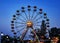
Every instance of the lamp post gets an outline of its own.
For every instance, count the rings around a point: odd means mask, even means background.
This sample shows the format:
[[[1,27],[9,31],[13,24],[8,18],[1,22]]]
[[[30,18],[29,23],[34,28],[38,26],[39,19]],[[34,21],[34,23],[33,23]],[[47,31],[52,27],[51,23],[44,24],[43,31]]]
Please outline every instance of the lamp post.
[[[3,32],[1,32],[1,36],[4,36]]]
[[[3,41],[2,37],[4,36],[3,32],[2,31],[0,35],[1,35],[0,43],[1,42],[2,43]]]

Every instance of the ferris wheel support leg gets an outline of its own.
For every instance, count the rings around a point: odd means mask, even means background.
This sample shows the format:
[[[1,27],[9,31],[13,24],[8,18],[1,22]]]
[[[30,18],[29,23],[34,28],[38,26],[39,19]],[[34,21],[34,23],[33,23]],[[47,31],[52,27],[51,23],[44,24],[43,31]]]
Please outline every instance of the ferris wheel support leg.
[[[40,43],[40,41],[36,33],[32,27],[32,30],[38,43]]]

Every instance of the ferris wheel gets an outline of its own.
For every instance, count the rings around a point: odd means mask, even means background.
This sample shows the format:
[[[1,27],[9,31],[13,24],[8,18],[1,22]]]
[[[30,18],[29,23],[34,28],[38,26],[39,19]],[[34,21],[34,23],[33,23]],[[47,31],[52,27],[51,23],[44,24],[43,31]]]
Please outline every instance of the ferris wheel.
[[[12,30],[13,34],[17,35],[16,34],[19,36],[21,36],[21,39],[24,39],[25,35],[26,35],[28,30],[30,29],[34,30],[35,29],[41,29],[41,24],[43,20],[45,21],[47,29],[48,27],[49,29],[49,20],[46,13],[45,13],[41,7],[40,10],[37,6],[33,6],[33,7],[29,5],[26,7],[20,7],[22,8],[18,10],[17,9],[16,14],[13,15],[11,22],[11,32]]]

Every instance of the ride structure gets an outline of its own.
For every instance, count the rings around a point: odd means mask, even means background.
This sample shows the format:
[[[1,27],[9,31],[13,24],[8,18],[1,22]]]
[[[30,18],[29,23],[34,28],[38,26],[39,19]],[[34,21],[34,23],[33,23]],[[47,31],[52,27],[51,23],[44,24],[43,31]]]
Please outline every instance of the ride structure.
[[[24,40],[24,38],[28,31],[29,30],[31,31],[32,30],[33,33],[34,33],[35,36],[35,39],[37,39],[39,43],[39,39],[35,31],[34,31],[35,29],[40,29],[41,30],[41,33],[45,35],[46,33],[49,33],[48,30],[49,29],[49,20],[46,13],[45,13],[42,8],[39,9],[39,8],[37,8],[37,6],[33,6],[33,7],[29,5],[27,7],[21,7],[21,9],[16,11],[16,14],[14,14],[11,21],[11,30],[16,38],[16,36],[19,36],[21,40]],[[32,29],[30,30],[30,29]],[[46,31],[47,30],[47,31]]]

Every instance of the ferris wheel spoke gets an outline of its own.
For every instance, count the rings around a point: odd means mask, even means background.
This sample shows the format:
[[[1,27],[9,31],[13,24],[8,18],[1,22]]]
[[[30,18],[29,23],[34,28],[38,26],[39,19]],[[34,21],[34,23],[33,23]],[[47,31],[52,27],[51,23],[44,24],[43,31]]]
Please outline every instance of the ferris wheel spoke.
[[[16,22],[14,23],[21,24],[25,24],[27,23],[21,22]]]
[[[39,22],[35,22],[35,25],[37,23],[41,23],[41,21],[37,21]]]
[[[38,22],[34,22],[34,24],[40,24],[42,22],[40,21],[36,21]]]
[[[16,18],[23,22],[27,22],[26,21],[20,18]]]
[[[24,28],[25,27],[21,28],[21,29],[17,31],[17,33],[22,31]]]
[[[22,36],[22,34],[25,29],[25,26],[24,28],[21,28],[21,30],[19,32],[21,35],[20,39]],[[21,32],[22,32],[22,33],[21,34]]]
[[[40,28],[41,25],[35,25],[33,26],[35,29]]]
[[[24,12],[25,15],[27,20],[28,20],[28,17],[26,13]]]
[[[26,18],[22,15],[21,16],[26,22]]]
[[[42,21],[43,20],[40,20],[36,21],[32,21],[35,23],[41,23]]]
[[[30,19],[30,11],[28,11],[29,21]]]
[[[36,26],[42,26],[40,25],[33,25]]]
[[[39,13],[38,13],[34,16],[33,20],[35,20],[39,15]]]
[[[20,25],[15,27],[17,28],[22,27],[27,25]]]
[[[42,19],[42,16],[40,16],[40,17],[34,20],[34,21],[38,21],[38,20]]]
[[[41,26],[38,24],[34,24],[34,26]]]
[[[35,12],[33,11],[31,18],[32,19],[34,15]]]

